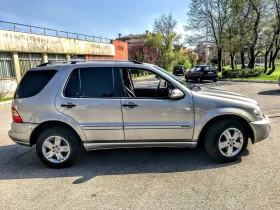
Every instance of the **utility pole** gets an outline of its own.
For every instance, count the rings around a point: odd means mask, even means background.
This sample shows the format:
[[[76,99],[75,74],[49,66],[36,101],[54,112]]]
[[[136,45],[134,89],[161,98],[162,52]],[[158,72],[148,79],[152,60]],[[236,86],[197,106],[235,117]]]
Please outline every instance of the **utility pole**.
[[[209,25],[208,16],[209,7],[209,3],[208,1],[210,0],[206,0],[206,15],[207,13],[206,22],[206,49],[205,47],[206,57],[205,55],[206,59],[206,64],[207,66],[209,62],[208,47],[208,32],[209,34],[208,29]]]

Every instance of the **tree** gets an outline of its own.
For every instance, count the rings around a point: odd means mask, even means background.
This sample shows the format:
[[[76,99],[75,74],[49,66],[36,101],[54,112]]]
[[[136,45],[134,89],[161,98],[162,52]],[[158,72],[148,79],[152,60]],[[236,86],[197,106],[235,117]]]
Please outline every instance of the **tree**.
[[[187,52],[186,55],[188,58],[188,59],[190,62],[192,66],[196,65],[196,61],[197,57],[196,54],[195,54],[192,52]]]
[[[280,0],[273,0],[274,5],[275,9],[276,17],[276,36],[274,42],[274,52],[272,54],[271,61],[272,69],[267,73],[268,75],[272,74],[275,70],[276,69],[275,62],[276,59],[280,49]]]
[[[151,63],[156,64],[158,60],[158,56],[156,52],[155,52],[149,47],[144,39],[140,39],[133,43],[128,45],[128,54],[129,60],[136,60],[142,62]]]
[[[188,22],[185,27],[185,31],[191,31],[193,35],[186,35],[186,42],[192,45],[197,44],[202,41],[205,42],[206,40],[206,32],[209,25],[209,43],[216,46],[217,50],[218,68],[221,69],[222,65],[222,55],[224,44],[224,35],[231,5],[229,0],[210,0],[212,1],[204,0],[192,0],[191,2],[190,9],[188,13]]]
[[[248,0],[249,4],[249,7],[252,8],[248,21],[252,21],[253,28],[252,32],[252,38],[250,43],[249,44],[249,50],[248,54],[250,59],[248,66],[248,68],[254,68],[255,64],[255,59],[258,53],[259,53],[258,51],[256,55],[255,49],[258,41],[260,31],[261,15],[264,8],[264,1],[262,0]]]
[[[168,13],[170,14],[164,14],[160,16],[161,17],[155,19],[154,24],[154,33],[147,35],[146,39],[146,43],[150,50],[151,49],[157,56],[157,65],[158,65],[163,68],[169,70],[171,70],[178,60],[178,56],[179,56],[178,52],[174,51],[173,48],[173,44],[178,41],[181,37],[181,36],[176,33],[175,30],[177,26],[177,21],[173,18],[172,13]]]

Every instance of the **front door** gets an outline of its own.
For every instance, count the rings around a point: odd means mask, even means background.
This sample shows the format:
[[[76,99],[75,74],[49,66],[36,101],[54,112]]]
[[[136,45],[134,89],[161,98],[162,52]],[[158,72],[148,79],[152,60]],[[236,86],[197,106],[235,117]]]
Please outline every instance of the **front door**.
[[[163,79],[156,77],[150,72],[143,75],[150,75],[145,78],[136,78],[130,81],[134,84],[129,86],[129,81],[123,81],[126,88],[132,87],[132,95],[121,99],[124,127],[125,141],[190,141],[192,140],[194,125],[194,118],[193,101],[191,95],[185,95],[185,97],[179,100],[170,99],[168,95],[169,91],[173,86],[167,81],[162,82]],[[137,74],[137,70],[132,70],[122,69],[124,76],[128,71]],[[137,95],[140,89],[142,88],[141,95]],[[155,94],[150,95],[151,92]]]
[[[115,90],[116,83],[114,82],[116,78],[114,75],[119,76],[119,72],[116,73],[112,67],[92,67],[90,68],[84,68],[74,69],[71,74],[62,95],[58,94],[56,101],[56,108],[62,113],[71,117],[79,123],[89,141],[95,141],[124,140],[122,113],[120,103],[120,99],[118,94]]]

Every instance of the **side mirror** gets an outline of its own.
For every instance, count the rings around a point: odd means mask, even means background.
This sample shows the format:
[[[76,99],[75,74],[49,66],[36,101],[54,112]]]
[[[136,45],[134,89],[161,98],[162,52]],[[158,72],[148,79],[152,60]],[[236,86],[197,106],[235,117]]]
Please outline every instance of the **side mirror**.
[[[184,94],[181,90],[177,89],[173,89],[171,93],[171,99],[178,100],[176,99],[180,99],[184,97]]]

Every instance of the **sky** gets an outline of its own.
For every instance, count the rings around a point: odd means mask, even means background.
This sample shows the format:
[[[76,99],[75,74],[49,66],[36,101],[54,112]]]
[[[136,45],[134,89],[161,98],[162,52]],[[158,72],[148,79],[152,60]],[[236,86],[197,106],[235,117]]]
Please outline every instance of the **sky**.
[[[0,20],[4,21],[20,23],[30,25],[44,27],[58,30],[104,37],[105,38],[113,39],[117,38],[120,32],[123,36],[133,34],[145,33],[146,30],[152,31],[154,19],[165,13],[172,12],[174,17],[178,22],[177,32],[183,35],[185,34],[183,28],[187,20],[187,13],[190,0],[86,0],[13,0],[0,0]]]

